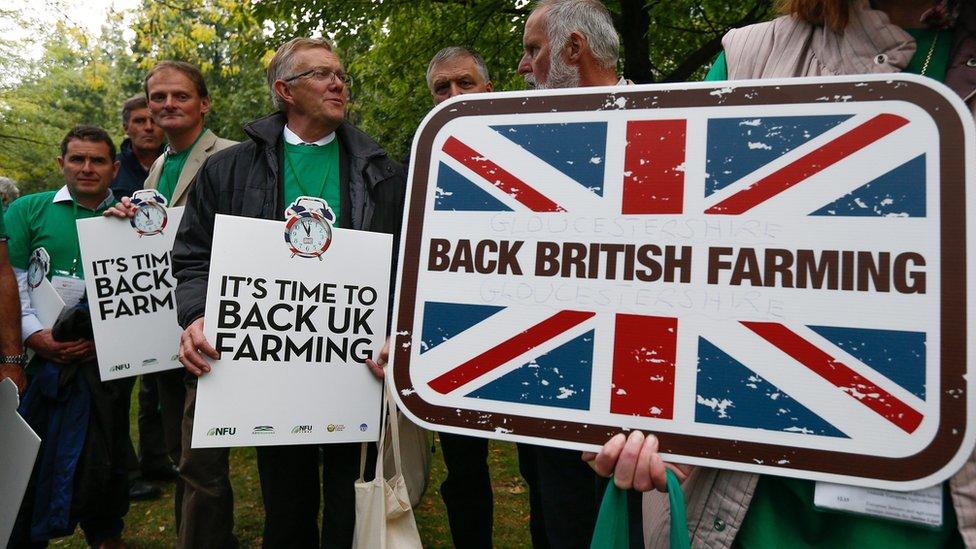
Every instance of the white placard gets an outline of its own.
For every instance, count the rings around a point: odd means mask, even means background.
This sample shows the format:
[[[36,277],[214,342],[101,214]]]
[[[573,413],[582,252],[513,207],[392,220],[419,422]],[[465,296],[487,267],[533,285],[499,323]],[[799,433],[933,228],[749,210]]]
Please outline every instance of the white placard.
[[[35,309],[37,318],[45,329],[51,329],[56,321],[61,312],[66,307],[65,303],[58,292],[50,281],[45,277],[38,286],[30,290],[31,302],[32,307]]]
[[[10,535],[29,480],[40,444],[40,439],[16,411],[19,403],[16,385],[10,379],[5,379],[0,382],[0,464],[0,518],[0,547],[5,547]]]
[[[142,236],[126,221],[113,218],[94,218],[77,221],[77,225],[101,380],[109,380],[173,369],[182,367],[177,358],[179,339],[182,332],[176,317],[175,285],[170,254],[183,211],[183,207],[167,208],[168,222],[160,234]]]
[[[926,489],[908,492],[898,492],[821,482],[816,482],[814,502],[817,507],[918,524],[935,528],[941,527],[943,522],[943,486],[939,484]]]
[[[212,371],[199,379],[192,444],[193,448],[372,441],[378,439],[381,395],[381,385],[362,363],[379,352],[386,335],[392,239],[390,235],[332,228],[332,240],[322,258],[294,256],[284,237],[286,223],[218,215],[215,222],[207,297],[205,336],[223,355],[212,363]]]

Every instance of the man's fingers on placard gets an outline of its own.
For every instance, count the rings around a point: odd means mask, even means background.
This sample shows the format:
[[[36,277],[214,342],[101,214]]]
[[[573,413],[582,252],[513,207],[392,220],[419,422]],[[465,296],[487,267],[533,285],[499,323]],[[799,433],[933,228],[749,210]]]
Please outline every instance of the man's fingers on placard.
[[[642,432],[634,430],[629,435],[617,461],[614,471],[614,481],[617,486],[622,489],[630,489],[632,486],[639,455],[645,438]]]
[[[389,360],[390,348],[390,338],[388,337],[385,341],[380,351],[378,361],[381,366],[386,364]]]
[[[371,359],[368,359],[364,362],[369,369],[373,376],[382,381],[385,377],[385,373],[383,367],[375,361]]]
[[[603,477],[609,477],[613,472],[620,454],[626,441],[626,436],[622,433],[618,433],[607,442],[593,460],[588,462],[591,467],[597,474]]]
[[[196,362],[196,351],[192,344],[191,339],[186,331],[181,336],[181,340],[178,355],[179,360],[186,370],[198,377],[204,373]]]
[[[655,451],[650,458],[650,472],[652,485],[657,490],[663,492],[667,492],[667,479],[666,475],[667,467],[660,454]]]
[[[641,448],[637,461],[633,483],[634,489],[643,492],[650,491],[653,487],[651,476],[652,456],[656,454],[658,446],[657,439],[653,434],[647,435]]]
[[[207,340],[202,331],[202,328],[195,330],[191,330],[191,337],[194,347],[202,353],[214,359],[219,359],[219,354]]]

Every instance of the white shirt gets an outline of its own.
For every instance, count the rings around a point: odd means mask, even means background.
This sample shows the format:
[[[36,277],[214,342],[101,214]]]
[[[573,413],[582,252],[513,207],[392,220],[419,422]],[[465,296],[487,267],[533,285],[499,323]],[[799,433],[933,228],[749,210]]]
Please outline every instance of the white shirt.
[[[283,131],[283,136],[286,143],[293,145],[300,145],[304,144],[307,145],[322,146],[331,143],[335,138],[335,133],[334,131],[314,142],[310,143],[304,141],[286,125]]]

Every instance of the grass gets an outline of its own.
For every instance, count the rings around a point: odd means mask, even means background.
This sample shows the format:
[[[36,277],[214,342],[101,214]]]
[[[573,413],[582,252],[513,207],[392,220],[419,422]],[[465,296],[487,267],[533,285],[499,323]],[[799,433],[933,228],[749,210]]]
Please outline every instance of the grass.
[[[489,458],[494,494],[494,543],[496,547],[523,547],[528,545],[528,500],[527,489],[518,471],[517,455],[514,444],[491,441],[489,448]],[[235,503],[235,532],[243,548],[256,548],[262,545],[263,510],[254,448],[236,448],[231,451],[231,472]],[[146,502],[133,502],[125,519],[126,525],[123,537],[129,548],[169,548],[175,545],[173,502],[173,483],[161,484],[165,494],[158,500]],[[425,548],[448,548],[452,546],[446,512],[438,487],[445,477],[444,461],[438,443],[432,464],[430,479],[423,501],[413,509]],[[66,548],[83,548],[87,546],[79,529],[73,536],[52,540],[51,546]],[[136,415],[137,411],[136,390],[133,394],[133,404],[130,415],[133,442],[137,444]]]

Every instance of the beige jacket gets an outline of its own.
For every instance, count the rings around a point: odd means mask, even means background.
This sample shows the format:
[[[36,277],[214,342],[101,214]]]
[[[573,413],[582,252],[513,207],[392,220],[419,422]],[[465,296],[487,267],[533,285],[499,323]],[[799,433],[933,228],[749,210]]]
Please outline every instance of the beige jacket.
[[[238,142],[220,138],[208,129],[204,129],[204,134],[194,146],[187,159],[182,170],[168,206],[181,206],[185,205],[191,184],[194,180],[198,170],[206,158],[219,151],[228,148]],[[151,167],[144,185],[144,189],[157,189],[166,155],[164,154],[159,156]]]
[[[729,79],[743,79],[899,72],[907,65],[915,51],[915,41],[904,30],[890,24],[885,13],[870,9],[868,0],[857,0],[847,32],[842,35],[786,17],[730,31],[723,40]],[[697,467],[683,485],[686,501],[688,525],[693,547],[726,548],[731,546],[746,515],[758,481],[758,475]],[[976,455],[971,457],[950,482],[951,492],[961,534],[967,547],[976,547]],[[970,37],[963,43],[957,43],[945,82],[976,110],[976,37]],[[667,494],[652,492],[644,496],[644,534],[646,547],[660,548],[668,546],[670,515]]]

